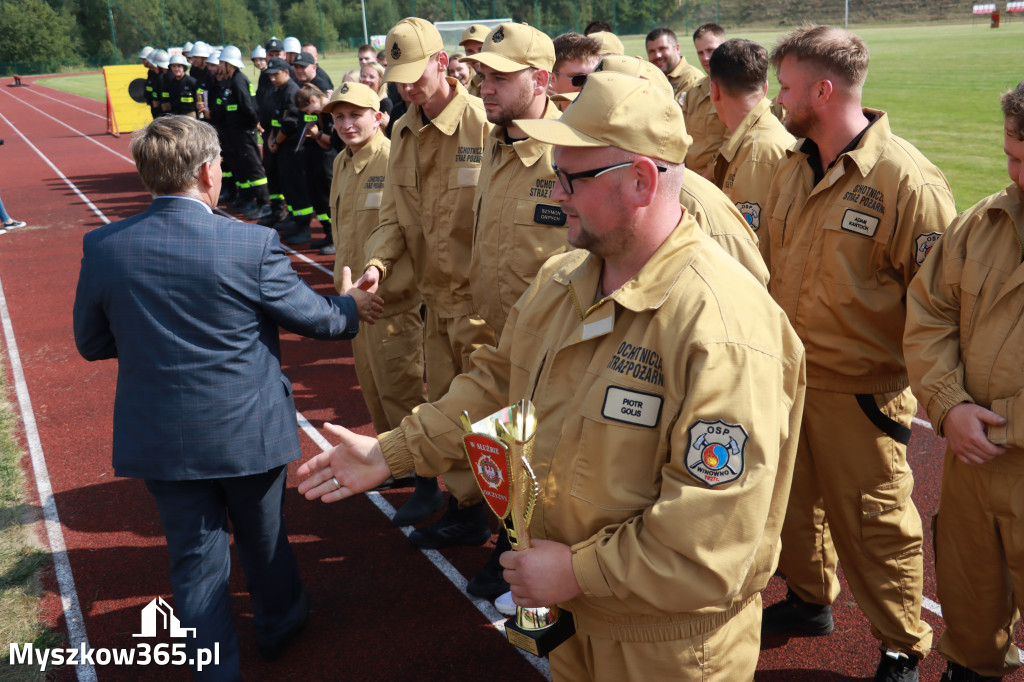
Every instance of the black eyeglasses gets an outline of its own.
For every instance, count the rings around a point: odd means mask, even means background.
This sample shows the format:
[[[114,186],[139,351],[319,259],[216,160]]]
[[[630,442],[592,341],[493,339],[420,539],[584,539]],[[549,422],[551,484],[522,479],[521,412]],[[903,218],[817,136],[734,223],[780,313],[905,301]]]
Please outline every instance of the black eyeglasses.
[[[594,178],[613,170],[633,165],[634,161],[629,161],[613,165],[574,173],[567,173],[561,169],[554,163],[550,164],[563,190],[570,195],[574,194],[573,181],[580,179]],[[666,172],[668,168],[660,166],[656,166],[659,172]]]

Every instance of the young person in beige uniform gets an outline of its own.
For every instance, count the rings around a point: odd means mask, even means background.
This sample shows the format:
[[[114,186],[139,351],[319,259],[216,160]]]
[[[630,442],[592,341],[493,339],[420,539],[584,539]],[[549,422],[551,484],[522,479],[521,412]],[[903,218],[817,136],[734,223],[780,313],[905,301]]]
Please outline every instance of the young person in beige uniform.
[[[680,203],[696,221],[702,230],[739,262],[760,282],[767,288],[769,277],[768,270],[759,252],[757,236],[726,195],[711,182],[687,169],[685,173],[679,199]],[[654,64],[635,57],[619,56],[607,56],[602,59],[596,70],[617,72],[649,80],[670,97],[674,95],[666,77]],[[684,127],[683,137],[685,145],[690,143]]]
[[[789,132],[803,138],[777,167],[762,216],[761,238],[767,242],[771,294],[786,312],[807,349],[808,391],[793,486],[786,518],[780,567],[790,587],[787,599],[766,609],[763,633],[799,632],[823,636],[833,630],[830,604],[840,592],[835,563],[841,560],[851,590],[881,644],[882,654],[874,680],[897,682],[918,680],[918,662],[930,649],[932,630],[920,617],[923,575],[922,525],[911,496],[914,479],[905,455],[916,404],[910,390],[902,348],[906,290],[935,239],[956,215],[952,194],[943,174],[910,144],[892,134],[884,112],[861,108],[861,94],[868,67],[868,49],[859,37],[836,27],[807,25],[784,36],[772,52]]]
[[[1024,368],[1021,361],[1024,333],[1020,312],[1024,303],[1024,82],[1002,97],[1005,151],[1011,184],[962,213],[937,243],[908,291],[908,314],[904,342],[912,388],[925,407],[936,432],[947,439],[940,504],[935,523],[937,589],[946,626],[936,649],[948,662],[942,682],[977,682],[1002,679],[1021,667],[1020,653],[1013,641],[1018,612],[1024,611]]]
[[[553,43],[547,35],[523,23],[507,23],[497,26],[485,38],[480,52],[467,58],[483,77],[481,92],[488,121],[494,125],[486,143],[477,192],[470,280],[474,306],[500,339],[510,309],[532,281],[542,264],[551,256],[566,250],[566,215],[550,197],[555,182],[551,146],[529,137],[513,122],[517,119],[558,118],[561,113],[546,95],[555,56]],[[509,591],[497,558],[510,548],[507,536],[501,528],[498,541],[484,569],[469,581],[468,593],[494,599]],[[507,597],[498,608],[515,608]]]
[[[480,52],[484,39],[490,31],[490,27],[484,24],[473,24],[465,29],[458,44],[465,49],[466,56],[471,56]],[[478,72],[472,78],[467,89],[470,95],[480,96],[480,89],[483,78]]]
[[[392,128],[392,145],[378,226],[365,244],[367,262],[361,284],[387,280],[401,255],[408,253],[425,307],[424,355],[428,397],[435,400],[446,393],[453,378],[468,368],[469,355],[481,345],[494,343],[494,332],[475,312],[469,285],[474,199],[486,137],[490,129],[481,100],[469,95],[459,82],[446,76],[448,61],[438,30],[427,21],[412,17],[401,21],[387,35],[385,48],[389,61],[384,80],[397,83],[409,99],[409,109]],[[445,478],[453,499],[441,521],[410,533],[410,542],[420,547],[435,548],[456,544],[483,545],[491,536],[482,498],[470,473],[454,472]],[[418,479],[415,494],[396,514],[395,523],[405,525],[423,520],[444,502],[434,480]]]
[[[645,44],[649,61],[657,66],[666,76],[673,90],[674,95],[681,107],[685,105],[686,93],[702,79],[703,75],[699,69],[689,64],[681,54],[677,36],[671,29],[664,27],[653,29],[646,37]]]
[[[704,73],[698,82],[690,87],[682,103],[687,130],[693,139],[686,161],[687,168],[708,179],[712,179],[719,149],[728,136],[728,131],[718,116],[711,101],[708,59],[714,50],[725,38],[725,32],[721,26],[712,23],[699,26],[693,34],[694,44]]]
[[[501,556],[516,603],[525,606],[558,604],[573,614],[577,633],[549,654],[553,680],[667,680],[721,682],[752,680],[758,658],[760,593],[774,570],[803,400],[803,348],[784,315],[765,290],[698,228],[678,202],[686,146],[679,106],[646,80],[615,73],[595,73],[561,118],[516,122],[526,133],[554,145],[559,180],[552,195],[569,216],[569,242],[578,249],[550,259],[512,311],[498,346],[478,349],[470,372],[456,378],[444,399],[421,407],[396,430],[373,440],[331,425],[341,444],[302,465],[300,493],[331,503],[374,485],[395,471],[441,472],[466,465],[459,453],[461,410],[477,420],[522,398],[532,398],[539,416],[533,467],[541,488],[531,527],[533,547]]]
[[[336,289],[340,290],[346,264],[365,264],[364,245],[369,234],[378,224],[391,144],[381,129],[380,98],[372,88],[359,83],[342,83],[322,110],[333,118],[336,134],[347,146],[334,160],[330,200],[334,243],[337,249],[334,277]],[[419,310],[421,302],[409,256],[406,252],[395,261],[390,277],[381,283],[376,294],[384,299],[383,315],[374,324],[365,326],[359,340],[352,344],[356,374],[376,431],[382,433],[398,426],[414,407],[426,400],[423,382],[423,335]]]
[[[551,78],[548,93],[552,95],[579,91],[582,87],[586,75],[592,72],[601,58],[601,43],[593,37],[571,32],[560,35],[553,39],[555,54],[555,61],[551,71]],[[564,110],[571,99],[557,104],[560,110]]]
[[[762,224],[762,209],[766,202],[769,186],[776,167],[796,140],[770,111],[770,101],[766,98],[769,62],[767,49],[751,40],[731,39],[721,44],[710,57],[711,100],[719,118],[731,133],[720,148],[715,167],[714,182],[731,200],[753,230],[758,231]]]

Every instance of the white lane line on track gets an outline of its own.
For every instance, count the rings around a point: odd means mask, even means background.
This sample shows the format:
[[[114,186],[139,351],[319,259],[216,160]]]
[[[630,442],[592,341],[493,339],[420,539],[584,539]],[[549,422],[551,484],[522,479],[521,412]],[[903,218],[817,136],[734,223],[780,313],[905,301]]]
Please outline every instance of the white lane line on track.
[[[488,600],[474,598],[465,591],[467,581],[455,567],[447,561],[439,551],[422,549],[421,553],[462,593],[491,623],[496,629],[503,633],[505,617],[499,613]],[[296,412],[300,428],[322,449],[327,449],[332,446],[321,434],[301,413]],[[390,520],[395,515],[395,509],[380,492],[369,491],[364,493],[375,506]],[[548,658],[539,658],[515,648],[536,670],[550,679]],[[400,529],[407,537],[414,528],[409,526]]]
[[[103,222],[107,224],[111,222],[100,209],[93,204],[56,166],[16,127],[0,112],[0,118],[41,158]]]
[[[64,100],[51,96],[40,90],[34,88],[30,91],[35,94],[58,103],[63,107],[75,109],[76,110],[105,121],[107,120],[107,116],[96,113],[71,104]],[[63,92],[50,87],[43,85],[38,81],[34,81],[31,85],[43,87],[57,91]],[[80,95],[76,95],[92,102],[96,101]],[[20,101],[28,103],[18,97],[14,97]],[[68,95],[73,93],[63,93],[61,94]]]
[[[135,166],[134,160],[107,146],[79,130],[65,123],[59,119],[47,113],[41,109],[24,100],[9,93],[6,93],[13,99],[21,103],[55,122],[77,134],[83,138],[127,162]]]
[[[43,512],[45,527],[60,593],[62,607],[67,625],[70,648],[88,650],[90,647],[55,500],[27,386],[13,327],[2,286],[0,281],[0,315],[22,420],[29,449],[35,482]],[[95,668],[90,664],[80,664],[75,669],[79,682],[94,682],[97,678]]]
[[[929,421],[921,419],[917,417],[912,417],[912,423],[922,426],[930,430],[932,429],[932,425]]]
[[[44,521],[56,575],[71,648],[90,647],[56,504],[26,382],[3,288],[0,281],[0,313],[19,406],[31,457],[33,472],[44,516]],[[102,212],[37,148],[0,112],[0,118],[36,152],[106,224],[110,222]],[[79,682],[94,682],[97,678],[95,668],[90,664],[82,664],[75,668]]]

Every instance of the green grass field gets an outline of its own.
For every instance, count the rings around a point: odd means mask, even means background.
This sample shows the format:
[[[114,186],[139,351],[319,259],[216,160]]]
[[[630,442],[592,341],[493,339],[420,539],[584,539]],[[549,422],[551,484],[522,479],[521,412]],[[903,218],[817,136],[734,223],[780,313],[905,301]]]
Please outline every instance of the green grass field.
[[[853,29],[865,39],[871,52],[871,67],[864,95],[865,106],[887,110],[893,130],[920,148],[922,152],[945,172],[956,197],[958,211],[962,210],[1008,184],[1001,144],[1001,118],[998,95],[1017,83],[1024,74],[1017,61],[1024,32],[1024,22],[1004,23],[1001,29],[990,30],[985,20],[974,24],[867,27]],[[44,84],[102,101],[104,97],[102,75],[90,74],[47,79]],[[336,82],[358,63],[352,52],[324,56],[320,62]],[[752,39],[770,47],[779,35],[779,31],[748,31],[729,35]],[[628,53],[639,56],[645,55],[643,36],[630,36],[623,39]],[[683,40],[684,54],[691,63],[698,63],[690,40]],[[770,83],[770,95],[778,88],[774,82]],[[247,74],[252,77],[255,70],[250,66]]]

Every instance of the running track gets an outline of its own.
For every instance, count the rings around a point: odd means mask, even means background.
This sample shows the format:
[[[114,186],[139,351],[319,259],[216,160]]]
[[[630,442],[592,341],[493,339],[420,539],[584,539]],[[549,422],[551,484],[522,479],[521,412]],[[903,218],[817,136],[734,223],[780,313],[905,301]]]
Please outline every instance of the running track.
[[[68,647],[87,642],[93,648],[134,647],[141,607],[158,595],[170,599],[166,552],[155,507],[139,481],[114,478],[110,464],[111,411],[116,373],[115,362],[85,363],[74,349],[70,316],[84,232],[143,210],[149,199],[137,177],[128,152],[128,136],[110,137],[102,103],[45,88],[43,81],[19,89],[0,79],[1,192],[8,212],[31,226],[0,237],[0,305],[9,383],[22,415],[31,503],[39,510],[38,537],[53,552],[54,564],[45,577],[41,619],[68,635]],[[489,555],[489,547],[420,552],[387,519],[410,490],[368,494],[334,505],[307,502],[294,492],[285,503],[290,535],[314,601],[309,627],[284,658],[272,664],[257,662],[251,627],[251,612],[239,570],[231,577],[246,680],[341,679],[349,680],[544,679],[547,666],[509,646],[495,626],[502,619],[488,602],[474,601],[462,590]],[[357,386],[348,342],[320,342],[282,334],[283,366],[293,383],[306,457],[327,445],[318,429],[325,420],[344,424],[362,433],[374,433]],[[838,681],[870,678],[879,657],[867,625],[845,585],[834,607],[837,631],[829,637],[766,641],[756,679],[774,682],[811,680]],[[926,523],[937,506],[943,444],[922,418],[914,427],[911,456],[917,482],[914,498]],[[56,679],[147,680],[190,679],[183,668],[106,666],[61,668]],[[296,270],[319,292],[330,293],[332,259],[307,250],[293,254]],[[939,634],[943,624],[935,595],[931,539],[926,540],[925,618]],[[944,666],[936,654],[923,663],[921,680],[937,680]],[[782,580],[775,578],[764,594],[766,604],[783,597]],[[1024,680],[1020,672],[1007,680]]]

